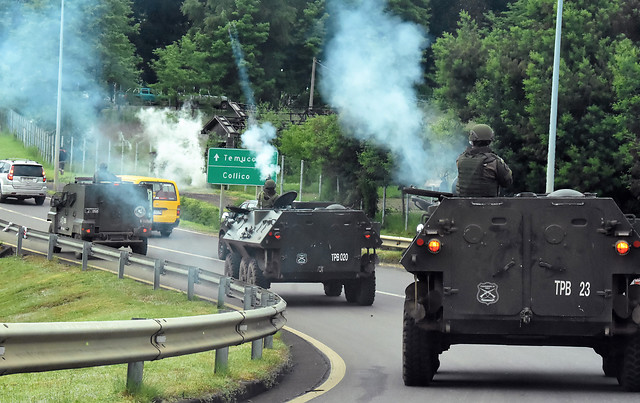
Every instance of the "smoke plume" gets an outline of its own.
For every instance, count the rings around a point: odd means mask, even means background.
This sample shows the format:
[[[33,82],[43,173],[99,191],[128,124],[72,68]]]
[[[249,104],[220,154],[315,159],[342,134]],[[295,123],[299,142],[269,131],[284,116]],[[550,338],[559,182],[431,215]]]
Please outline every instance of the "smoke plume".
[[[255,108],[255,100],[254,93],[251,87],[248,72],[246,66],[247,65],[238,35],[234,26],[228,28],[233,53],[238,70],[239,80],[243,94],[249,106],[249,116],[247,129],[241,136],[243,146],[256,154],[256,166],[260,171],[261,179],[265,180],[269,177],[273,176],[278,170],[277,164],[273,164],[273,160],[278,150],[270,142],[276,138],[276,129],[271,123],[267,122],[260,124],[257,121],[254,114]]]
[[[153,172],[154,176],[176,180],[180,188],[191,186],[197,187],[204,186],[206,181],[203,152],[198,136],[202,127],[201,118],[191,118],[188,107],[176,112],[165,109],[150,109],[141,109],[138,116],[143,127],[143,134],[154,147],[155,154]]]
[[[320,85],[323,95],[331,106],[338,109],[342,123],[346,130],[359,138],[383,146],[392,152],[397,170],[396,179],[402,183],[423,186],[427,180],[443,175],[429,173],[438,171],[439,157],[446,166],[455,161],[455,154],[445,157],[428,137],[428,130],[423,112],[418,106],[416,88],[422,81],[423,72],[421,66],[423,51],[429,45],[425,31],[416,24],[406,22],[384,11],[386,2],[382,0],[362,0],[345,3],[337,0],[329,3],[333,34],[326,46],[323,64],[327,68],[321,70]]]

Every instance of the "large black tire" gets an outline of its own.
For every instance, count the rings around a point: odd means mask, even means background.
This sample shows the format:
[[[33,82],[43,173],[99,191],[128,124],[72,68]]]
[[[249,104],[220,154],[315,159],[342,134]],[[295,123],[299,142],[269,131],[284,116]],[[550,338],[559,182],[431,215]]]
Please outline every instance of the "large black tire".
[[[248,283],[248,269],[249,261],[246,257],[242,257],[241,262],[240,260],[238,275],[238,279],[243,282]]]
[[[618,379],[619,383],[626,390],[632,392],[640,392],[640,335],[637,335],[631,339],[626,347],[621,370]]]
[[[265,278],[263,272],[259,267],[258,263],[255,259],[251,259],[248,263],[247,268],[247,278],[246,282],[249,284],[255,285],[264,289],[269,289],[271,284],[270,281]]]
[[[222,239],[223,234],[221,232],[218,238],[218,257],[220,260],[224,260],[228,254],[229,250],[225,243]]]
[[[45,200],[45,196],[36,196],[35,198],[34,196],[35,204],[38,205],[43,205]]]
[[[324,287],[324,292],[326,296],[333,297],[337,297],[341,295],[342,291],[342,285],[340,282],[334,281],[330,281],[323,283]]]
[[[346,282],[344,283],[345,296],[348,302],[355,303],[364,306],[368,306],[372,305],[375,299],[375,294],[376,282],[375,273],[372,273],[370,276]]]
[[[403,381],[406,386],[428,386],[432,381],[435,373],[439,367],[439,363],[438,353],[433,344],[435,333],[427,331],[416,326],[414,319],[405,312],[403,323],[403,345],[402,349],[403,357]]]
[[[146,255],[148,250],[148,238],[143,238],[142,242],[133,244],[130,245],[132,252],[137,254]]]
[[[239,254],[232,252],[225,257],[224,272],[225,276],[234,278],[239,280],[239,269],[241,258]]]
[[[602,368],[604,373],[606,377],[615,377],[617,378],[620,374],[621,367],[622,361],[622,357],[616,354],[609,354],[602,357]]]

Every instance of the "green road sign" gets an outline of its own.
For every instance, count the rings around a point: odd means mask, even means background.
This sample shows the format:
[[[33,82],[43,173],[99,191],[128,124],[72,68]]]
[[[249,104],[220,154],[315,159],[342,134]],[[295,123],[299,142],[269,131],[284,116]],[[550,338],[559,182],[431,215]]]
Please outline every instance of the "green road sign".
[[[251,150],[227,148],[210,148],[208,153],[207,182],[213,184],[253,185],[263,185],[264,179],[261,178],[260,171],[256,166],[256,156]],[[271,161],[272,165],[277,165],[278,159],[278,153],[276,152]],[[272,179],[277,180],[277,171],[273,171],[270,175]]]

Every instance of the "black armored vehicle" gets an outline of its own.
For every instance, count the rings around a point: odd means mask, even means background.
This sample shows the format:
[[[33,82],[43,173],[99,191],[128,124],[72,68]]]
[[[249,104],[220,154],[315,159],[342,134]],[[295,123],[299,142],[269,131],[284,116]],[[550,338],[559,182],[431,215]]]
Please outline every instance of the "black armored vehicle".
[[[225,275],[268,289],[272,282],[312,282],[323,283],[326,296],[340,296],[343,286],[347,301],[370,306],[375,299],[375,266],[377,259],[376,250],[381,244],[379,223],[372,222],[361,210],[348,209],[338,204],[315,202],[294,202],[297,192],[288,192],[279,197],[272,208],[260,209],[250,202],[241,207],[227,206],[230,213],[226,213],[221,226],[218,253],[219,258],[225,259]]]
[[[640,249],[639,222],[633,215],[625,215],[611,198],[602,198],[566,189],[544,195],[526,193],[515,197],[479,198],[443,197],[428,208],[424,224],[402,256],[401,263],[417,280],[406,288],[403,329],[403,378],[406,386],[430,385],[439,367],[439,355],[453,344],[485,344],[590,347],[602,357],[604,375],[618,378],[619,383],[628,391],[640,391]],[[405,193],[432,196],[433,192],[407,188]]]
[[[48,232],[118,248],[124,246],[129,246],[134,253],[147,255],[148,238],[151,234],[152,220],[152,192],[149,186],[117,182],[108,182],[94,183],[80,178],[74,183],[65,184],[62,192],[55,193],[51,200],[51,207],[47,218],[51,223]],[[76,257],[82,256],[76,252]]]

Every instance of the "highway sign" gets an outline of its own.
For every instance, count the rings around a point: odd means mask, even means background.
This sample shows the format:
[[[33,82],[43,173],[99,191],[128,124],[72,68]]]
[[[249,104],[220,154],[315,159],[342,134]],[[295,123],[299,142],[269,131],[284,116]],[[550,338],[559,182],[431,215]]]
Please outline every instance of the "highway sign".
[[[263,185],[264,179],[261,178],[260,171],[256,166],[256,156],[253,151],[244,149],[224,148],[210,148],[208,153],[207,182],[213,184],[253,185]],[[277,151],[272,158],[271,164],[277,167],[278,157]],[[277,180],[277,171],[273,171],[270,175],[272,179]]]

